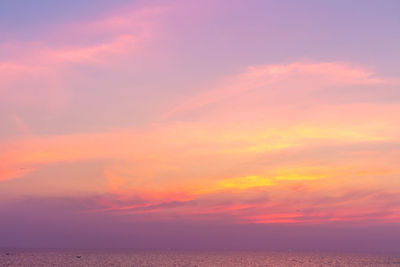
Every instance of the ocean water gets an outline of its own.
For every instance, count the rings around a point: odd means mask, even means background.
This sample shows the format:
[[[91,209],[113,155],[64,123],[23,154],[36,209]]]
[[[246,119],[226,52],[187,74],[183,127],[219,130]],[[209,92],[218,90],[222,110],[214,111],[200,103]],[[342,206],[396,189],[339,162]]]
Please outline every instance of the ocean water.
[[[56,251],[0,250],[0,266],[71,266],[161,266],[205,266],[209,267],[218,266],[282,266],[286,267],[291,266],[400,266],[400,255],[368,254],[326,253],[273,252],[208,252],[150,251],[122,252],[124,251]]]

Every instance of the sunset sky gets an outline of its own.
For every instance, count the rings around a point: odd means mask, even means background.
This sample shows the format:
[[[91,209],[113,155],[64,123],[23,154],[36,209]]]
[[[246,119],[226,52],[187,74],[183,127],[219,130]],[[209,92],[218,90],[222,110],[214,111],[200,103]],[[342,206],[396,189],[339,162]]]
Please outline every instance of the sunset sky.
[[[167,0],[161,1],[87,0],[59,1],[1,0],[0,5],[0,247],[54,247],[250,249],[303,249],[400,251],[400,0],[319,1],[271,0]]]

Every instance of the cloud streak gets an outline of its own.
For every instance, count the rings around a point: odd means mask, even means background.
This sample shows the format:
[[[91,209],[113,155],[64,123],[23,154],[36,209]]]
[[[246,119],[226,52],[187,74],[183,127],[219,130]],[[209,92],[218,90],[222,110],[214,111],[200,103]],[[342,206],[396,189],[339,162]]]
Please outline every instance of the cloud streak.
[[[185,218],[205,218],[223,213],[239,222],[268,223],[311,223],[335,221],[370,221],[374,216],[377,221],[398,221],[395,208],[386,206],[399,200],[394,198],[378,205],[359,204],[366,197],[362,194],[352,199],[339,194],[351,194],[356,190],[368,192],[381,185],[382,194],[392,194],[391,179],[400,173],[398,166],[393,159],[399,150],[383,149],[383,156],[378,158],[363,147],[398,143],[398,128],[391,126],[398,122],[397,116],[388,116],[390,112],[397,110],[399,106],[382,103],[341,104],[333,107],[321,100],[300,113],[300,108],[315,92],[340,85],[351,90],[352,86],[384,86],[391,82],[364,70],[333,63],[304,64],[294,63],[280,66],[276,65],[250,68],[245,72],[230,79],[218,89],[194,97],[166,114],[163,121],[139,128],[123,128],[105,132],[49,136],[30,136],[3,143],[0,158],[3,163],[1,177],[2,181],[33,174],[35,170],[57,163],[70,162],[103,161],[103,175],[107,185],[102,189],[113,197],[99,200],[92,210],[99,212],[116,212],[120,214],[147,214],[151,220],[165,218],[178,214]],[[265,114],[288,104],[284,111],[286,116],[258,116],[254,114]],[[375,114],[368,118],[360,112],[372,107]],[[244,112],[248,120],[244,122],[237,111]],[[315,207],[316,211],[299,212],[308,207]],[[179,121],[176,117],[189,114],[185,121]],[[292,91],[297,98],[286,98]],[[199,108],[205,112],[193,114]]]

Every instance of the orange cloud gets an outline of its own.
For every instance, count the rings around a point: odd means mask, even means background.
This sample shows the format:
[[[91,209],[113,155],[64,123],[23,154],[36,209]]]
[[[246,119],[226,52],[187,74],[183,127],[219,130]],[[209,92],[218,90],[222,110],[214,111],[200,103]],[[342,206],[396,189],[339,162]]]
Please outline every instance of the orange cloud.
[[[95,133],[43,136],[28,135],[0,143],[0,159],[3,163],[0,176],[3,181],[23,176],[29,177],[33,172],[17,172],[20,167],[31,171],[45,168],[55,163],[97,161],[101,162],[101,172],[106,183],[102,191],[112,197],[101,199],[93,209],[100,212],[143,213],[158,216],[178,213],[184,216],[210,216],[222,213],[239,221],[249,221],[257,223],[343,221],[350,219],[353,212],[359,220],[378,215],[375,211],[383,208],[385,220],[397,220],[393,208],[388,207],[399,200],[391,194],[400,193],[395,177],[400,173],[397,160],[399,152],[391,147],[399,143],[399,117],[392,115],[400,112],[398,104],[353,102],[337,105],[322,97],[320,102],[308,105],[310,97],[321,97],[313,94],[339,86],[351,90],[355,86],[379,86],[391,83],[367,71],[344,64],[332,63],[304,64],[294,64],[256,67],[234,77],[218,89],[196,96],[167,113],[164,121],[135,128],[125,128]],[[96,49],[67,55],[72,60],[89,59],[105,51]],[[203,111],[178,122],[178,116],[199,110]],[[378,188],[388,198],[379,196],[372,190]]]

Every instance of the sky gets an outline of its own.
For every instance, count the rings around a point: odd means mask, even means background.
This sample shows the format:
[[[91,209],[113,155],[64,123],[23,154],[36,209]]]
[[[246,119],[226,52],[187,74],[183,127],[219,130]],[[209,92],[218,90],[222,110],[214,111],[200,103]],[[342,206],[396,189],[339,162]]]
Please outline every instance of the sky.
[[[400,2],[396,0],[317,1],[265,0],[205,0],[123,1],[89,0],[57,1],[3,0],[0,4],[0,234],[0,247],[37,248],[78,248],[308,250],[400,252],[400,52]]]

